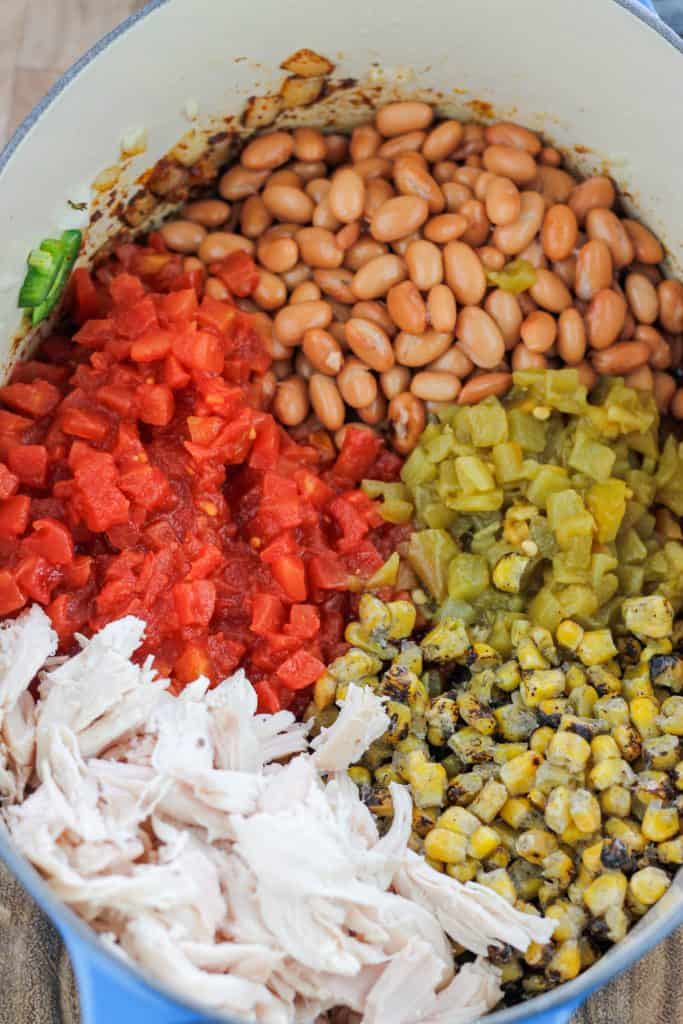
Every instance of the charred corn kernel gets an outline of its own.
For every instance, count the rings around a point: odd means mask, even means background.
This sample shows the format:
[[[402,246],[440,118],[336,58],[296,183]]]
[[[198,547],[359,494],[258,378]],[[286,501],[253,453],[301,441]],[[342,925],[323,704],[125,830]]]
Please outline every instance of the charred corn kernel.
[[[511,986],[522,978],[523,974],[523,969],[520,960],[516,957],[502,965],[500,969],[501,973],[501,977],[500,982],[503,987],[507,986]]]
[[[521,640],[516,649],[515,654],[520,666],[523,670],[541,670],[549,668],[549,662],[541,652],[530,636],[526,637]]]
[[[377,656],[356,648],[352,648],[347,653],[336,659],[330,665],[328,671],[339,683],[348,683],[356,681],[364,676],[371,676],[377,674],[382,669],[382,662]]]
[[[458,803],[467,807],[470,804],[483,787],[484,781],[481,776],[474,772],[467,772],[458,774],[450,778],[447,793],[448,803]]]
[[[603,665],[595,665],[588,668],[588,679],[601,697],[621,694],[623,688],[621,678],[616,674],[610,671]]]
[[[370,786],[372,783],[372,777],[368,769],[359,765],[349,767],[347,773],[354,783],[359,786]]]
[[[585,789],[578,789],[570,794],[569,802],[571,819],[578,829],[584,833],[593,833],[599,829],[601,822],[601,813],[600,806],[594,795]]]
[[[603,916],[610,907],[622,908],[625,899],[628,883],[625,875],[619,871],[610,871],[602,875],[590,883],[584,893],[584,901],[590,912],[597,917]]]
[[[330,706],[335,700],[337,681],[327,670],[318,679],[315,684],[313,697],[315,706],[318,710],[322,710]]]
[[[512,692],[519,687],[521,680],[521,675],[519,665],[516,661],[507,661],[496,669],[496,686],[505,692]]]
[[[664,735],[647,739],[643,742],[643,758],[647,766],[659,770],[670,770],[675,768],[680,756],[680,743],[677,737],[672,735]]]
[[[654,697],[654,689],[648,677],[640,674],[636,676],[628,676],[623,679],[622,686],[622,694],[626,700],[631,701],[639,697]]]
[[[389,615],[389,623],[387,633],[388,638],[392,640],[402,639],[410,636],[414,628],[416,619],[416,609],[412,603],[404,600],[387,603],[386,610]]]
[[[651,770],[646,770],[639,773],[636,778],[635,796],[640,803],[646,806],[655,801],[667,803],[671,795],[671,785],[669,776],[665,771]]]
[[[445,800],[447,777],[442,765],[428,762],[422,752],[416,751],[407,755],[405,763],[402,769],[404,775],[410,784],[414,802],[417,807],[421,808],[442,806]]]
[[[479,868],[478,862],[471,860],[467,860],[463,863],[451,864],[446,864],[446,873],[463,884],[476,878]]]
[[[664,870],[651,866],[642,869],[634,873],[629,880],[628,893],[633,899],[647,907],[651,906],[661,898],[670,886],[671,880]]]
[[[494,762],[499,765],[503,765],[515,757],[527,752],[527,744],[522,742],[504,742],[496,744],[494,752]]]
[[[603,665],[611,660],[617,653],[617,649],[614,643],[611,631],[607,629],[603,629],[585,632],[576,650],[579,658],[584,665],[589,666]]]
[[[412,813],[412,829],[419,837],[423,838],[436,826],[436,822],[438,811],[432,808],[419,809],[414,807]]]
[[[468,764],[479,764],[493,760],[496,745],[491,736],[483,735],[471,726],[460,730],[454,734],[448,742],[448,745],[461,760]]]
[[[358,611],[360,623],[371,632],[380,631],[386,633],[390,627],[391,619],[390,611],[386,604],[373,595],[365,592],[361,597],[359,602]]]
[[[532,863],[540,865],[547,856],[557,848],[557,840],[552,833],[541,829],[531,829],[520,834],[516,843],[516,850],[517,854]]]
[[[588,718],[593,714],[593,710],[598,700],[598,694],[594,687],[586,684],[584,675],[582,684],[577,684],[572,690],[569,686],[569,681],[572,673],[570,669],[567,673],[567,686],[570,693],[570,706],[574,708],[575,713],[579,716]]]
[[[680,828],[679,814],[675,807],[663,807],[656,801],[647,805],[642,823],[642,834],[648,841],[659,843],[678,835]]]
[[[480,673],[486,670],[496,668],[501,662],[501,658],[498,652],[491,645],[480,642],[474,642],[466,658],[467,664],[472,673]]]
[[[470,811],[483,822],[488,824],[495,819],[508,798],[508,793],[504,784],[491,779],[484,787],[481,792],[470,806]]]
[[[601,859],[604,843],[602,839],[585,847],[581,855],[581,862],[586,869],[593,874],[596,875],[602,872],[604,866]]]
[[[640,637],[658,639],[665,638],[671,634],[673,626],[673,609],[667,598],[660,595],[632,598],[625,600],[622,605],[622,612],[626,629]]]
[[[499,734],[506,740],[514,742],[528,739],[538,725],[537,713],[514,701],[509,704],[502,705],[493,712],[498,728]]]
[[[630,921],[628,916],[625,911],[621,908],[610,907],[605,914],[605,923],[607,927],[606,937],[613,943],[617,943],[623,939],[628,929]]]
[[[632,700],[629,706],[630,720],[636,728],[643,739],[647,739],[659,735],[660,731],[657,721],[659,709],[656,702],[653,698],[643,697]]]
[[[463,659],[470,647],[470,640],[464,623],[461,619],[446,618],[425,635],[421,643],[423,655],[428,661],[444,663]]]
[[[383,765],[374,770],[374,778],[375,782],[382,786],[388,787],[392,782],[401,783],[403,779],[399,772],[395,768],[390,765]]]
[[[630,785],[634,782],[635,776],[633,771],[625,760],[617,756],[600,761],[591,768],[588,774],[588,783],[590,787],[600,792],[605,790],[615,785]]]
[[[616,726],[612,731],[612,735],[620,749],[622,757],[629,762],[635,761],[640,757],[642,750],[642,741],[639,732],[631,723]]]
[[[585,842],[590,836],[579,829],[574,822],[570,822],[570,824],[560,837],[561,842],[566,846],[573,847],[578,846],[581,842]]]
[[[421,649],[417,643],[406,640],[401,643],[401,648],[398,654],[393,658],[393,666],[401,666],[418,676],[422,674],[423,670],[423,661]]]
[[[388,643],[385,633],[372,632],[365,626],[357,622],[353,622],[346,625],[344,636],[347,643],[366,652],[377,656],[383,659],[390,659],[398,653],[397,647]]]
[[[478,883],[489,888],[511,904],[515,902],[517,895],[513,881],[505,868],[497,868],[488,872],[478,872],[476,877]]]
[[[525,795],[533,788],[538,768],[542,761],[542,757],[533,751],[529,751],[514,758],[503,765],[500,770],[500,779],[511,796]]]
[[[649,670],[651,682],[657,686],[669,688],[675,693],[683,693],[683,657],[678,654],[664,654],[653,656],[649,661]]]
[[[589,743],[580,736],[569,732],[562,732],[555,735],[546,752],[547,759],[553,764],[566,768],[571,772],[581,771],[585,766],[590,756],[591,750]]]
[[[657,855],[660,862],[665,864],[678,866],[683,865],[683,834],[674,839],[659,843],[657,847]]]
[[[664,733],[673,735],[679,737],[683,737],[683,697],[677,696],[672,696],[663,701],[661,708],[661,713],[656,722]]]
[[[591,741],[591,756],[594,764],[613,758],[620,758],[620,751],[615,740],[611,735],[603,734],[594,737]]]
[[[468,836],[474,833],[481,825],[479,818],[469,811],[461,807],[456,806],[447,808],[437,819],[437,826],[440,828],[445,828],[462,834]]]
[[[388,701],[385,706],[385,710],[389,718],[390,725],[383,737],[388,743],[395,744],[406,738],[410,730],[412,716],[410,708],[407,705],[393,701]]]
[[[601,809],[604,815],[620,818],[628,817],[631,812],[632,804],[631,794],[628,789],[620,785],[613,785],[600,794],[600,801]]]
[[[469,837],[468,856],[480,861],[486,859],[497,849],[500,844],[500,837],[496,830],[488,826],[481,826]]]
[[[496,728],[496,720],[490,710],[486,707],[469,692],[464,692],[458,695],[457,704],[460,715],[467,724],[483,735],[488,736],[492,735]]]
[[[485,864],[492,869],[507,868],[511,860],[511,855],[509,851],[502,846],[499,846],[487,859]]]
[[[548,880],[556,882],[562,890],[567,888],[571,882],[575,874],[575,870],[573,860],[563,850],[556,850],[543,859],[541,867],[543,876]]]
[[[628,851],[636,853],[641,852],[645,849],[647,841],[637,823],[631,819],[608,818],[605,824],[605,832],[614,839],[620,839]]]
[[[408,704],[415,705],[418,694],[426,705],[426,694],[424,685],[418,675],[402,665],[395,663],[382,675],[379,688],[379,694],[389,700]]]
[[[542,755],[545,753],[550,742],[555,734],[554,730],[548,726],[544,726],[534,731],[530,739],[530,749],[535,752]]]
[[[492,581],[495,588],[505,593],[516,594],[520,592],[526,574],[532,564],[532,559],[517,552],[508,552],[499,559],[493,570]]]
[[[602,697],[597,700],[593,707],[593,713],[595,717],[607,726],[610,730],[619,725],[628,724],[629,720],[629,705],[623,698],[616,696]]]
[[[570,939],[578,939],[587,923],[587,914],[582,907],[576,906],[565,899],[559,899],[546,909],[545,916],[557,922],[553,934],[553,941],[558,942],[564,942]]]
[[[572,903],[578,905],[583,906],[585,893],[594,880],[594,875],[582,865],[580,865],[576,880],[568,889],[567,893]]]
[[[521,797],[510,797],[505,803],[500,811],[500,816],[505,823],[515,830],[522,831],[530,827],[534,819],[535,811],[528,799]]]
[[[529,945],[524,955],[524,959],[528,966],[535,968],[543,968],[549,963],[553,953],[553,948],[552,944],[547,944],[543,945],[533,941]]]
[[[520,691],[523,702],[528,707],[537,707],[541,702],[561,696],[565,691],[565,680],[564,673],[559,669],[545,669],[523,673]]]
[[[373,815],[380,818],[393,816],[393,803],[390,792],[388,788],[375,785],[372,789],[371,793],[366,801],[366,805]]]
[[[584,630],[579,624],[569,619],[564,619],[558,626],[556,632],[556,639],[558,644],[571,651],[577,650],[584,636]]]
[[[425,855],[425,862],[432,868],[440,873],[443,873],[445,866],[443,862],[433,859]]]
[[[571,783],[575,783],[581,779],[581,773],[570,773],[566,768],[553,764],[546,760],[541,763],[537,772],[536,779],[536,787],[539,791],[547,796],[556,786],[567,786]]]
[[[432,701],[426,715],[428,731],[427,736],[429,743],[435,746],[444,746],[456,731],[459,719],[458,703],[449,694],[444,694]]]
[[[391,759],[392,752],[392,748],[381,740],[373,742],[365,752],[362,759],[363,765],[373,772],[382,765]]]
[[[556,729],[559,727],[562,720],[568,712],[570,708],[568,698],[560,697],[542,700],[538,707],[538,712],[543,723]]]
[[[588,938],[582,936],[579,940],[579,947],[581,958],[581,969],[584,971],[593,965],[598,959],[598,955]]]
[[[558,786],[550,792],[547,799],[544,814],[545,822],[550,829],[555,833],[559,835],[563,834],[568,827],[570,822],[570,811],[569,807],[570,795],[569,789],[565,786]]]
[[[683,792],[683,761],[679,761],[672,773],[672,778],[676,789]]]
[[[565,672],[567,692],[571,693],[578,688],[586,685],[587,677],[585,669],[577,663],[573,663],[568,666]]]
[[[448,864],[462,863],[466,860],[468,843],[465,836],[448,829],[436,827],[427,834],[424,840],[425,855]]]
[[[581,957],[578,940],[570,938],[559,947],[552,957],[546,968],[546,973],[553,983],[560,983],[575,979],[581,970]]]
[[[543,813],[547,802],[547,796],[540,788],[534,787],[529,792],[528,797],[530,802],[534,808]]]

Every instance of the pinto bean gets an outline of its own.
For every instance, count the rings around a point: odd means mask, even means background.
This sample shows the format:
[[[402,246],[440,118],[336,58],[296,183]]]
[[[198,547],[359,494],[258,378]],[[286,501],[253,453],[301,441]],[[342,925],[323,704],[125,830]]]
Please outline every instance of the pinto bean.
[[[506,349],[511,349],[520,339],[520,329],[523,317],[518,298],[514,295],[501,289],[495,289],[485,298],[484,309],[493,319],[497,325],[503,337]]]
[[[431,371],[427,370],[416,373],[413,378],[410,387],[411,393],[424,401],[450,402],[455,400],[461,388],[461,383],[458,377],[443,371]]]
[[[374,214],[370,227],[371,233],[376,240],[383,242],[391,242],[405,237],[413,233],[424,224],[429,215],[429,209],[427,201],[417,196],[402,195],[388,199]]]
[[[567,259],[573,252],[578,236],[578,224],[574,211],[567,204],[554,204],[546,211],[541,231],[541,239],[545,255],[551,260],[556,261]]]
[[[586,330],[583,318],[575,308],[571,307],[565,310],[560,314],[558,322],[558,334],[557,349],[560,356],[567,365],[574,366],[583,360],[586,349]]]
[[[277,131],[271,133],[258,136],[246,145],[241,154],[240,159],[242,166],[250,170],[270,170],[286,163],[292,155],[294,148],[294,140],[290,132]]]
[[[342,368],[344,360],[341,348],[335,338],[326,330],[319,328],[309,328],[304,333],[302,343],[302,350],[312,366],[318,372],[330,376],[336,376]]]
[[[611,252],[606,242],[601,239],[594,239],[582,246],[578,253],[576,261],[575,290],[577,296],[584,301],[588,301],[601,290],[609,287],[612,281],[613,271],[613,264]]]
[[[493,232],[492,244],[506,255],[511,256],[518,254],[529,245],[540,229],[545,211],[545,206],[543,198],[537,191],[523,191],[520,196],[520,214],[517,220],[509,224],[497,226]]]
[[[483,162],[485,168],[495,174],[509,179],[518,184],[523,185],[531,183],[537,176],[537,166],[533,156],[526,151],[515,147],[501,144],[495,144],[487,147],[482,154]]]
[[[457,313],[457,308],[455,298],[450,288],[442,283],[430,289],[427,299],[427,305],[428,321],[433,329],[439,332],[452,333],[455,328]]]
[[[612,256],[614,266],[619,269],[631,263],[634,257],[634,247],[630,237],[619,218],[611,210],[599,208],[588,210],[585,220],[586,232],[590,240],[601,239],[608,245]]]
[[[599,290],[590,301],[586,314],[586,322],[588,339],[591,346],[597,349],[605,349],[614,343],[618,338],[623,326],[627,308],[625,300],[622,295],[612,289],[607,288]]]
[[[385,137],[391,137],[409,132],[425,130],[430,126],[434,116],[434,111],[429,104],[417,101],[398,101],[382,106],[375,116],[375,125],[378,132]]]
[[[363,178],[351,167],[338,170],[333,179],[328,195],[328,203],[334,216],[342,223],[348,223],[358,220],[363,214],[366,192],[366,184]]]
[[[230,204],[219,199],[208,198],[189,203],[184,208],[182,212],[185,218],[200,225],[208,230],[224,225],[230,216],[231,209]]]
[[[305,332],[311,328],[327,328],[332,318],[332,310],[329,303],[321,300],[304,302],[280,309],[275,318],[274,325],[275,334],[284,345],[297,345],[301,340]]]
[[[421,400],[409,392],[403,392],[390,400],[388,410],[388,417],[392,430],[393,447],[401,454],[407,455],[415,448],[424,429],[426,420],[425,409]]]
[[[168,248],[173,251],[185,254],[196,253],[207,234],[205,227],[188,219],[184,220],[179,219],[166,222],[160,227],[160,233]]]
[[[397,361],[406,367],[420,367],[432,362],[444,353],[451,345],[453,338],[452,334],[429,330],[419,335],[403,332],[399,333],[394,342],[394,351]]]
[[[474,306],[483,299],[487,286],[486,276],[479,257],[471,246],[461,241],[448,242],[443,252],[444,269],[446,281],[453,292],[457,301],[465,305]]]
[[[400,330],[415,334],[420,334],[424,332],[427,326],[427,312],[424,301],[419,291],[412,281],[405,281],[392,287],[387,294],[387,309],[390,316]]]
[[[458,396],[458,404],[465,405],[476,404],[491,396],[501,397],[509,390],[512,384],[512,374],[508,372],[484,373],[478,376],[470,378],[464,385]]]
[[[599,373],[622,376],[646,365],[649,359],[650,351],[646,343],[634,341],[618,342],[592,354],[592,363],[595,370]]]
[[[347,359],[336,380],[340,393],[346,404],[355,409],[364,408],[371,404],[377,396],[377,383],[373,375],[365,365],[357,359]]]
[[[361,267],[354,276],[352,284],[352,289],[357,300],[376,299],[384,296],[394,284],[399,283],[407,277],[407,269],[405,261],[399,256],[391,254],[385,254],[372,259]]]
[[[630,273],[626,278],[624,285],[626,295],[631,311],[638,322],[644,324],[653,324],[659,315],[659,301],[656,288],[645,275],[637,273]]]
[[[456,335],[461,344],[462,349],[475,365],[484,369],[491,369],[497,366],[504,358],[505,348],[503,337],[494,319],[484,310],[478,306],[472,305],[467,305],[459,312],[456,324]]]
[[[343,400],[337,385],[331,377],[320,373],[313,373],[309,382],[309,395],[311,404],[315,413],[322,424],[326,429],[334,431],[339,429],[343,426],[345,419],[345,409]]]
[[[683,285],[678,281],[670,279],[665,279],[657,287],[659,303],[659,319],[664,329],[673,333],[683,333]]]
[[[455,120],[447,120],[441,122],[429,132],[422,146],[422,154],[431,163],[437,163],[446,160],[457,148],[463,136],[463,125]]]
[[[353,352],[364,364],[378,372],[383,372],[390,369],[394,363],[394,353],[389,336],[378,324],[368,319],[353,317],[346,322],[346,341]]]
[[[395,364],[391,369],[380,374],[380,386],[383,394],[389,401],[398,395],[409,389],[411,377],[411,372],[407,367]]]
[[[308,414],[309,406],[308,390],[305,380],[297,376],[292,377],[279,381],[272,405],[273,413],[283,424],[290,427],[300,425]]]
[[[610,209],[614,204],[616,197],[616,192],[613,184],[610,179],[605,176],[593,176],[576,185],[568,199],[568,203],[575,214],[579,224],[583,224],[588,213],[593,209],[601,208]]]
[[[624,218],[622,223],[632,242],[636,260],[644,264],[653,265],[661,263],[664,258],[664,251],[662,245],[653,233],[643,225],[633,219]]]

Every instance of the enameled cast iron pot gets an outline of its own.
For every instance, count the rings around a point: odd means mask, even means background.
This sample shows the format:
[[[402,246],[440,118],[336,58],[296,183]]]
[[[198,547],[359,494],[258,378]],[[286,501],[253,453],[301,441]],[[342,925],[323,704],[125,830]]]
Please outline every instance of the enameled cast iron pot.
[[[683,193],[680,186],[683,137],[676,120],[683,84],[683,43],[652,13],[648,0],[416,0],[351,0],[321,4],[319,0],[298,0],[290,6],[264,0],[155,0],[103,39],[66,73],[18,130],[0,157],[0,354],[2,373],[22,352],[9,342],[18,324],[16,297],[28,250],[62,225],[67,198],[82,197],[85,184],[117,159],[120,138],[135,128],[146,128],[148,148],[127,171],[129,181],[164,154],[189,129],[188,114],[199,108],[199,123],[241,111],[248,95],[265,93],[281,79],[280,62],[303,46],[334,60],[339,77],[370,78],[388,89],[387,97],[426,89],[440,92],[443,112],[469,116],[489,110],[542,130],[556,146],[570,148],[580,142],[580,166],[587,171],[605,167],[627,191],[640,214],[667,245],[674,274],[683,266]],[[80,991],[83,1024],[197,1024],[211,1020],[193,1003],[181,1001],[105,950],[91,931],[50,893],[43,881],[0,833],[0,855],[58,928],[71,955]],[[683,869],[667,894],[623,941],[578,979],[522,1005],[493,1013],[486,1024],[564,1024],[591,992],[621,972],[683,922]]]

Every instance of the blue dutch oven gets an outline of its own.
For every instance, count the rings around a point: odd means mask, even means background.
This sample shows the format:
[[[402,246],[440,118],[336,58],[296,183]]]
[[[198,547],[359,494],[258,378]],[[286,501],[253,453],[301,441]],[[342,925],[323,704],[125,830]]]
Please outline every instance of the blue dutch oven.
[[[271,0],[155,0],[96,44],[58,82],[17,131],[0,157],[0,351],[5,369],[24,351],[9,342],[18,324],[16,296],[27,253],[37,240],[64,225],[68,199],[81,198],[104,168],[123,197],[133,193],[137,176],[197,125],[226,128],[225,115],[238,115],[248,97],[278,87],[282,59],[304,46],[332,59],[341,78],[370,79],[376,93],[387,97],[424,90],[438,97],[442,111],[461,117],[487,108],[541,130],[558,146],[568,149],[580,142],[579,167],[586,172],[604,167],[627,188],[640,214],[667,244],[673,271],[679,275],[683,258],[683,194],[680,188],[683,138],[674,121],[683,82],[683,44],[657,17],[650,3],[621,0],[432,0],[409,4],[395,0],[351,0],[329,5],[303,0],[288,9]],[[197,1024],[211,1020],[197,1002],[181,999],[108,951],[73,913],[53,897],[36,871],[13,849],[4,832],[0,836],[0,856],[57,927],[70,953],[79,988],[83,1024]],[[626,969],[683,922],[683,875],[682,871],[667,894],[622,942],[577,979],[524,1004],[490,1014],[487,1024],[563,1024],[593,991]],[[324,109],[305,108],[310,124],[328,117],[350,124],[362,114],[341,95]],[[121,137],[143,137],[147,139],[146,152],[117,165]],[[105,210],[90,238],[90,251],[104,240],[113,223]]]

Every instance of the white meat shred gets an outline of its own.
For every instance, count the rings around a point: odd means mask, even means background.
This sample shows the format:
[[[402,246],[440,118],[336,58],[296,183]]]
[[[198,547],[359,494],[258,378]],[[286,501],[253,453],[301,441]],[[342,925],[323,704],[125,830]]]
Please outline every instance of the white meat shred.
[[[518,950],[549,941],[555,922],[520,912],[491,890],[438,873],[408,847],[413,806],[408,789],[393,784],[394,819],[383,838],[345,771],[388,726],[382,701],[368,690],[351,685],[337,721],[308,745],[307,728],[286,711],[270,716],[256,714],[256,694],[241,670],[211,691],[207,679],[199,679],[176,698],[165,692],[169,681],[157,678],[150,658],[141,668],[130,659],[142,640],[145,623],[129,616],[104,628],[71,659],[53,659],[58,641],[44,612],[35,607],[0,629],[0,792],[5,802],[3,817],[15,846],[41,871],[54,893],[90,923],[108,947],[133,960],[174,991],[213,1010],[272,1024],[325,1021],[329,1012],[343,1006],[362,1024],[467,1024],[495,1006],[501,996],[499,971],[485,958],[490,945],[506,943]],[[456,969],[449,939],[478,955],[476,960]],[[40,699],[35,703],[28,688],[39,672]]]

